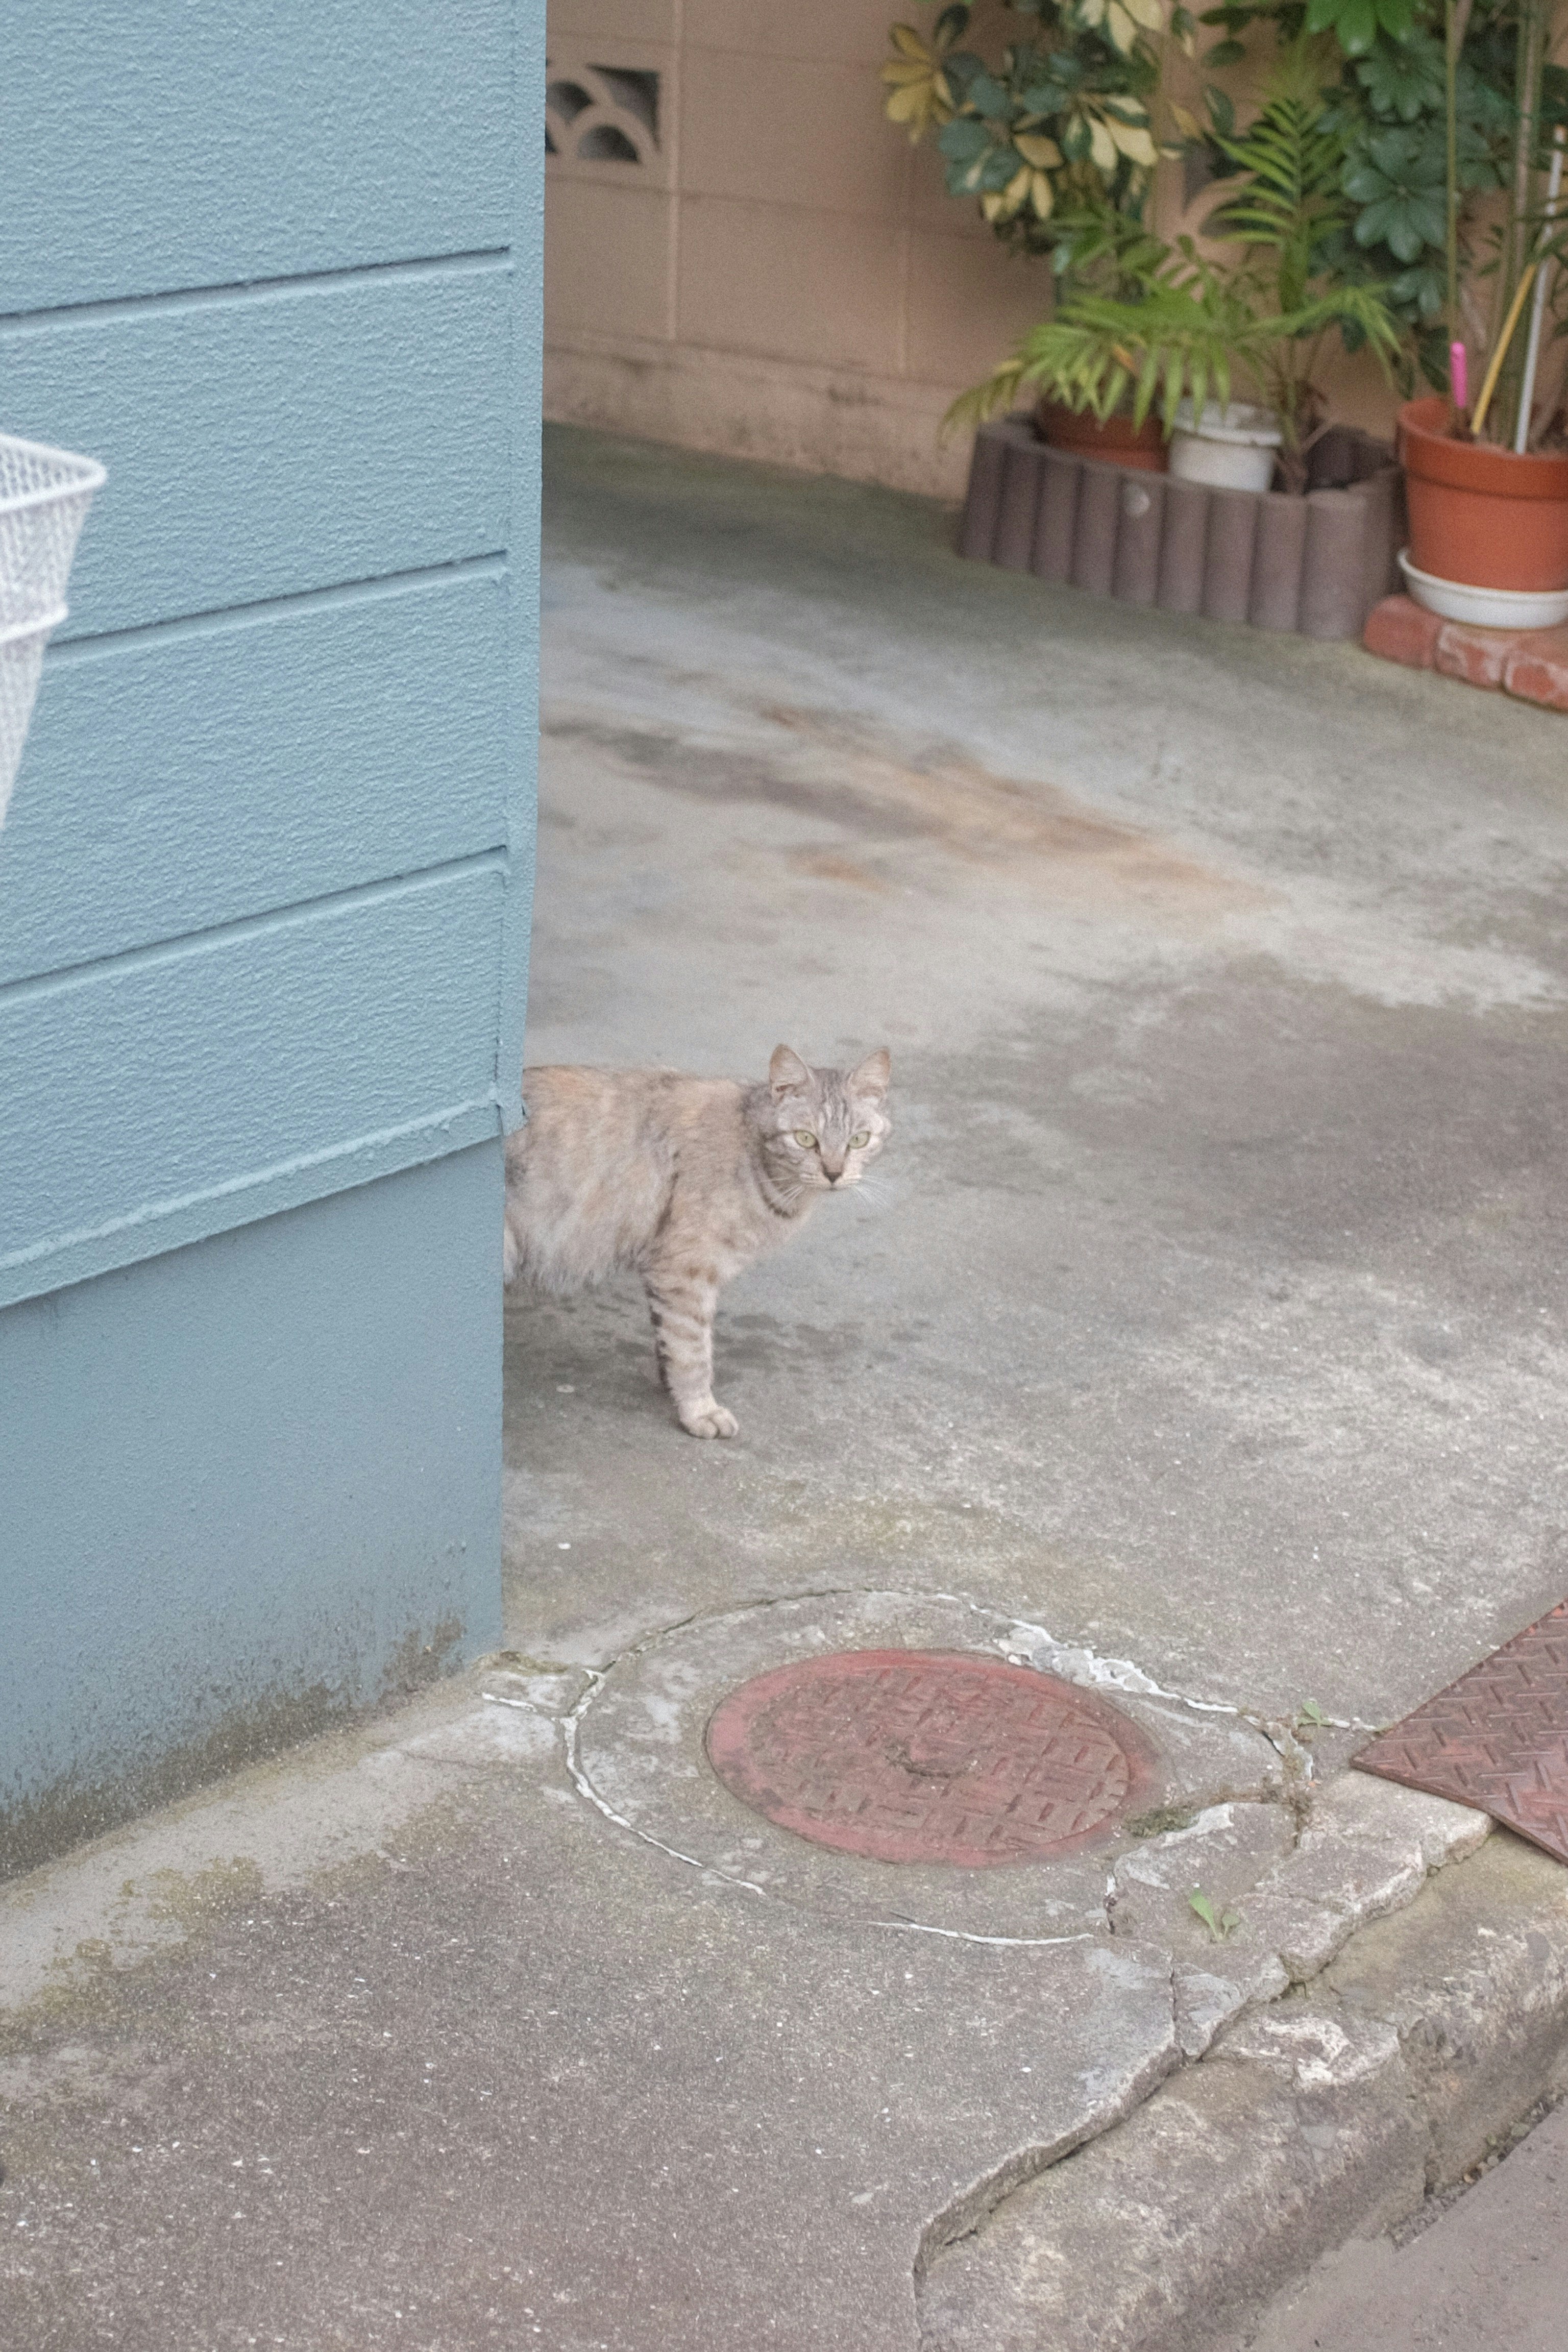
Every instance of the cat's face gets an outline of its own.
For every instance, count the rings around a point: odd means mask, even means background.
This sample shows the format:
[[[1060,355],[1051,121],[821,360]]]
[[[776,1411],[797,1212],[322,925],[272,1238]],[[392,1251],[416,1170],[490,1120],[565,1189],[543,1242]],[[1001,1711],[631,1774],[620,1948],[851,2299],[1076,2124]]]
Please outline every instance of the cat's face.
[[[858,1182],[884,1144],[892,1126],[886,1107],[891,1063],[887,1049],[879,1049],[851,1070],[811,1067],[787,1045],[776,1047],[770,1063],[768,1108],[763,1114],[769,1160],[776,1174],[805,1190],[840,1190]]]

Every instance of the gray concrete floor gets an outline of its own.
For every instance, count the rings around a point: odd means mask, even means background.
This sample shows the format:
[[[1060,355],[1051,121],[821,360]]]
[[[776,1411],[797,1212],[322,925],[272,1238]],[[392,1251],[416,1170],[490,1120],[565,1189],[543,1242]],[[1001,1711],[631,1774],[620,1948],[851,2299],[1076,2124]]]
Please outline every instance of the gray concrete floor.
[[[1124,2112],[1173,2063],[1173,1942],[1055,1934],[1048,1905],[992,1943],[925,1928],[864,1903],[774,1900],[697,1846],[633,1835],[587,1802],[571,1744],[583,1696],[645,1641],[676,1692],[701,1642],[740,1640],[787,1595],[882,1590],[900,1625],[969,1603],[1134,1665],[1165,1691],[1289,1717],[1306,1698],[1351,1723],[1397,1715],[1568,1591],[1561,1142],[1568,1088],[1568,730],[1550,715],[1329,647],[1142,614],[956,561],[944,515],[917,500],[562,432],[550,436],[542,824],[530,1053],[757,1074],[781,1037],[818,1060],[890,1045],[897,1131],[874,1188],[828,1203],[795,1249],[738,1282],[720,1312],[718,1388],[742,1423],[731,1444],[685,1438],[658,1391],[637,1291],[507,1306],[506,1561],[509,1660],[444,1717],[318,1748],[19,1886],[5,1915],[33,2005],[0,2023],[9,2177],[0,2199],[0,2336],[33,2352],[546,2345],[552,2352],[911,2352],[914,2258],[931,2218]]]
[[[1366,1723],[1395,1717],[1568,1591],[1563,1137],[1568,1088],[1568,733],[1552,716],[1334,646],[1165,619],[956,560],[943,514],[915,500],[558,432],[551,450],[542,830],[529,1055],[759,1074],[781,1036],[819,1061],[890,1044],[898,1129],[869,1197],[830,1201],[795,1248],[739,1281],[720,1311],[719,1386],[742,1421],[735,1444],[679,1443],[657,1388],[636,1287],[555,1308],[513,1298],[508,1319],[509,1624],[519,1647],[599,1662],[644,1629],[833,1574],[967,1588],[1141,1664],[1170,1686],[1291,1714],[1303,1698]]]
[[[1568,2110],[1560,2106],[1495,2169],[1416,2237],[1397,2250],[1388,2240],[1356,2241],[1321,2262],[1302,2286],[1282,2299],[1252,2343],[1251,2352],[1362,2352],[1373,2344],[1383,2352],[1562,2352],[1568,2328]]]

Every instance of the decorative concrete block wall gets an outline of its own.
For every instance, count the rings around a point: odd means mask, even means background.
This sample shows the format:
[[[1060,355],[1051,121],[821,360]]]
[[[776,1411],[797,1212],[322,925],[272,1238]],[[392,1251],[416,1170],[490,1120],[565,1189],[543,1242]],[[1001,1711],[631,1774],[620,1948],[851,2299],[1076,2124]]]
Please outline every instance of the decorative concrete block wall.
[[[109,469],[72,575],[70,619],[51,647],[0,857],[0,1859],[26,1862],[196,1776],[495,1643],[499,1631],[500,1133],[517,1117],[532,836],[542,11],[532,0],[297,0],[211,8],[179,0],[36,0],[0,79],[0,423],[93,455]]]
[[[1396,553],[1404,540],[1402,478],[1389,446],[1349,428],[1333,428],[1310,451],[1310,488],[1305,496],[1215,488],[1166,475],[1087,460],[1043,443],[1026,413],[985,425],[976,437],[959,540],[961,553],[1123,602],[1323,639],[1359,637],[1372,609],[1397,582]]]
[[[882,120],[879,72],[896,8],[880,0],[795,0],[784,8],[750,0],[550,0],[546,414],[695,446],[959,496],[967,456],[963,443],[939,447],[936,430],[946,406],[1041,312],[1049,271],[1009,259],[971,207],[945,195],[940,157]]]

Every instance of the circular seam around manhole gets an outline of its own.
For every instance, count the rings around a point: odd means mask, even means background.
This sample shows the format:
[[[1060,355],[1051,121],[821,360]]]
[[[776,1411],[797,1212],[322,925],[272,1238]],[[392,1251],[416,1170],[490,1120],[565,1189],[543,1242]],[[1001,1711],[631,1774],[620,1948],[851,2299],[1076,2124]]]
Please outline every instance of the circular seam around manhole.
[[[732,1793],[768,1820],[818,1845],[874,1860],[984,1868],[1068,1855],[1108,1835],[1158,1782],[1158,1759],[1151,1743],[1119,1708],[1050,1675],[967,1654],[900,1649],[848,1651],[796,1662],[757,1675],[726,1696],[709,1721],[705,1743],[711,1767]]]

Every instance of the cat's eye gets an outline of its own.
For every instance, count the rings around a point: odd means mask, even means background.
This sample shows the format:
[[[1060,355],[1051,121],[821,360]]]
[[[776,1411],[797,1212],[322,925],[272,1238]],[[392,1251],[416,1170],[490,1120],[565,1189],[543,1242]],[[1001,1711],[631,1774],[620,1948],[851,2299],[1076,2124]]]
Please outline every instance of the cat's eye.
[[[817,1139],[814,1133],[805,1130],[795,1130],[794,1139],[802,1148],[810,1149],[816,1147]]]
[[[865,1148],[870,1141],[870,1131],[863,1130],[850,1137],[849,1149],[857,1150]]]

